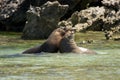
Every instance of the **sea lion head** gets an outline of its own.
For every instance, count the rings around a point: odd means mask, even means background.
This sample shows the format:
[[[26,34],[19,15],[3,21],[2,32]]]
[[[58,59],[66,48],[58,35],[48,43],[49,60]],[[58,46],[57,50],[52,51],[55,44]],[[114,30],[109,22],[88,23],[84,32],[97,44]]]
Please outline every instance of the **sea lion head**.
[[[65,30],[65,29],[61,27],[62,28],[58,28],[57,32],[60,33],[61,36],[64,36],[66,31]]]
[[[76,28],[65,28],[65,36],[63,37],[70,39],[74,39],[75,31],[76,33]]]

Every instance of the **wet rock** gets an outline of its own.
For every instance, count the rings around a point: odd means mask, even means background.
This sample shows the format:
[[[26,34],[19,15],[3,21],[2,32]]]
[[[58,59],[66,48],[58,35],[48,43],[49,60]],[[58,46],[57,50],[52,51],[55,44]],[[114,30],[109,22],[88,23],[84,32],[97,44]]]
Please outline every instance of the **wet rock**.
[[[106,40],[112,39],[113,33],[112,31],[105,31],[105,34]]]
[[[48,37],[52,31],[58,27],[58,25],[57,25],[60,20],[61,16],[63,16],[66,12],[68,8],[68,5],[62,5],[58,3],[60,2],[56,1],[52,2],[49,1],[40,7],[32,7],[31,5],[31,7],[27,14],[27,20],[28,20],[23,31],[23,33],[22,38],[25,39],[44,39]]]
[[[120,26],[116,26],[118,27],[111,28],[111,30],[107,31],[106,29],[105,34],[106,40],[113,39],[111,40],[116,40],[116,41],[120,39]]]
[[[118,38],[114,38],[115,41],[120,41],[120,37],[116,37]]]
[[[107,40],[107,36],[108,38],[110,33],[110,39],[113,39],[113,40],[119,38],[120,36],[120,10],[116,12],[115,10],[109,10],[105,12],[107,13],[105,14],[107,14],[105,19],[104,17],[104,22],[103,29],[108,31],[106,32],[108,33],[106,38]],[[111,34],[112,32],[112,36]],[[106,34],[105,35],[106,37]],[[117,35],[116,36],[116,34],[117,34]],[[113,38],[111,38],[111,37],[112,37]]]
[[[95,43],[95,40],[89,39],[91,40],[84,40],[79,43],[80,44],[90,44]]]
[[[103,24],[104,30],[108,30],[106,32],[109,34],[105,34],[106,39],[119,40],[120,36],[120,0],[103,0],[102,2],[105,6],[107,10],[106,13],[107,14],[105,19],[104,20],[104,26]]]

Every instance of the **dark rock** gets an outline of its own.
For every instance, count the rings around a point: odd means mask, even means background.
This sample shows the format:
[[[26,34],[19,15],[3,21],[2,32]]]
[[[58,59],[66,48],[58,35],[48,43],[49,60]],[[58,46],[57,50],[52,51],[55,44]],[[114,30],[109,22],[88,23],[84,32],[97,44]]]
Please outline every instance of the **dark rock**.
[[[52,31],[58,27],[57,25],[60,20],[61,16],[63,16],[66,12],[68,8],[68,5],[60,5],[58,1],[51,2],[49,1],[40,7],[32,7],[31,5],[31,9],[28,11],[27,16],[27,20],[28,20],[23,31],[23,33],[22,38],[25,39],[43,39],[48,37]]]
[[[0,15],[1,13],[0,18],[0,24],[1,22],[4,26],[5,27],[10,30],[17,31],[21,31],[23,29],[26,19],[26,11],[28,10],[29,6],[30,5],[29,0],[1,0],[0,11]]]
[[[55,0],[0,0],[0,22],[6,30],[15,31],[22,31],[24,27],[26,20],[26,11],[29,9],[30,3],[31,5],[36,7],[37,6],[39,7],[48,1],[57,1]],[[62,20],[65,19],[69,18],[74,11],[84,9],[82,8],[86,8],[86,5],[90,2],[92,1],[90,0],[85,1],[83,0],[56,0],[59,1],[60,4],[64,5],[68,4],[66,5],[69,5],[69,8],[66,14],[64,14],[61,18]],[[83,4],[84,2],[84,6]]]
[[[2,27],[6,30],[15,31],[22,31],[25,25],[26,19],[26,12],[29,8],[30,4],[35,7],[39,7],[41,6],[48,1],[57,1],[55,0],[0,0],[0,24],[1,22],[0,26],[4,26]],[[79,10],[84,9],[89,6],[88,5],[88,4],[94,2],[98,2],[98,0],[97,1],[95,0],[85,0],[87,1],[81,0],[56,0],[59,1],[60,4],[65,5],[69,5],[68,11],[63,16],[62,15],[60,19],[62,20],[64,19],[68,19],[71,15],[72,13],[76,11],[81,11]],[[1,27],[0,29],[1,31]]]
[[[69,5],[69,9],[73,9],[77,3],[81,1],[82,0],[30,0],[31,5],[34,6],[40,6],[47,2],[48,1],[53,2],[54,1],[58,1],[60,4],[65,5]]]

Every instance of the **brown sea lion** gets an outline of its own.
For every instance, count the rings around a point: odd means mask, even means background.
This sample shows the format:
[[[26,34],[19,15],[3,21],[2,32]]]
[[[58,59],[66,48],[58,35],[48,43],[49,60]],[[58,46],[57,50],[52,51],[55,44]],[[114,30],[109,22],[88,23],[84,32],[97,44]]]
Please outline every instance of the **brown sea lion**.
[[[95,54],[97,53],[89,49],[81,47],[78,47],[75,41],[74,40],[74,36],[75,30],[71,29],[72,30],[68,30],[65,34],[63,38],[60,43],[59,49],[61,53],[72,53],[85,54]]]
[[[33,53],[33,54],[43,52],[55,53],[58,52],[58,48],[59,44],[65,33],[65,32],[64,28],[60,27],[62,28],[58,28],[53,31],[48,38],[42,45],[34,47],[24,51],[23,53],[22,51],[23,54],[28,53],[28,54]]]

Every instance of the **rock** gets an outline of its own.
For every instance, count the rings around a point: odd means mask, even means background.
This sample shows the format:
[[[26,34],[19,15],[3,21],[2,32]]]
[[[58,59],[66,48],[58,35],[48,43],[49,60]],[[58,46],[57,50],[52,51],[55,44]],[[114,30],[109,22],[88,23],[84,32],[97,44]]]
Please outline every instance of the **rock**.
[[[103,21],[104,21],[104,25],[103,26],[104,30],[111,30],[111,28],[116,27],[120,25],[120,10],[116,12],[113,10],[107,10],[105,14],[107,14]]]
[[[34,6],[41,6],[41,4],[43,4],[47,2],[48,1],[54,2],[52,1],[58,1],[60,4],[65,5],[69,5],[69,7],[67,13],[60,19],[63,20],[64,19],[68,19],[71,15],[73,13],[76,11],[79,11],[86,8],[91,4],[89,3],[97,3],[93,5],[95,5],[101,2],[101,0],[85,0],[87,1],[83,0],[31,0],[31,5]]]
[[[22,31],[25,25],[26,19],[26,12],[29,8],[30,4],[35,7],[39,7],[41,6],[48,1],[58,1],[60,4],[65,5],[69,5],[68,11],[60,18],[61,20],[66,19],[68,19],[74,11],[81,11],[79,10],[84,9],[89,6],[88,5],[88,4],[93,3],[95,2],[96,4],[100,1],[98,0],[85,0],[87,1],[81,0],[0,0],[0,25],[0,27],[1,25],[0,30],[4,29],[2,30],[17,31]]]
[[[112,27],[111,30],[107,31],[106,29],[105,34],[106,40],[113,39],[111,40],[116,40],[116,41],[120,39],[120,24],[118,27],[118,24],[116,28],[116,25],[113,29]]]
[[[103,28],[105,32],[106,30],[108,34],[107,35],[107,37],[106,37],[106,33],[105,35],[106,39],[107,39],[108,36],[110,39],[116,40],[120,38],[120,10],[116,12],[115,10],[108,10],[107,12],[106,10],[106,14],[107,14],[105,19],[104,17],[104,21]],[[112,36],[111,34],[112,32]],[[116,34],[117,34],[117,35],[116,36]]]
[[[120,7],[119,3],[120,5],[120,0],[103,0],[102,2],[103,6],[99,7],[98,6],[96,7],[90,7],[86,9],[82,10],[78,12],[79,11],[74,12],[70,18],[65,21],[69,23],[70,22],[71,22],[74,28],[75,26],[77,29],[77,31],[84,31],[91,30],[96,31],[100,31],[104,30],[102,31],[108,30],[106,31],[112,30],[110,29],[118,26],[119,26],[120,22],[120,12],[119,7],[120,9],[119,5]],[[115,7],[116,8],[111,8],[110,9],[111,5]]]
[[[5,27],[6,25],[9,30],[18,31],[23,29],[26,19],[26,14],[25,14],[29,7],[29,0],[1,0],[0,5],[0,15],[1,13],[0,18],[0,23]]]
[[[95,6],[97,5],[95,4],[100,4],[101,2],[101,0],[57,0],[62,4],[68,4],[69,6],[69,8],[67,12],[61,19],[62,21],[64,19],[65,20],[69,18],[70,18],[70,17],[75,11],[79,11],[85,9],[90,6],[92,5],[90,4],[94,3],[96,3],[91,6]]]
[[[73,12],[72,16],[67,20],[65,21],[67,22],[71,22],[74,28],[75,26],[77,29],[77,31],[92,30],[102,30],[102,27],[101,26],[103,23],[102,19],[104,18],[105,10],[105,8],[103,7],[90,7],[90,8],[83,10],[82,9],[79,13],[77,10],[74,14]]]
[[[111,9],[113,9],[117,11],[120,9],[120,0],[103,0],[102,3],[103,5]]]
[[[72,28],[73,24],[72,26],[71,20],[70,22],[66,21],[62,20],[64,21],[60,21],[58,24],[59,27],[63,27]]]
[[[23,33],[22,38],[25,39],[44,39],[48,37],[52,31],[58,27],[58,25],[57,25],[60,20],[61,16],[63,16],[66,12],[68,8],[68,5],[62,5],[58,3],[60,2],[56,1],[52,2],[49,1],[40,7],[31,7],[31,10],[28,11],[27,16],[27,20],[28,20],[23,31]]]
[[[120,0],[103,0],[102,2],[106,8],[107,10],[105,14],[107,14],[105,20],[104,18],[104,23],[103,27],[105,31],[106,29],[108,34],[106,38],[106,34],[105,33],[106,40],[108,36],[109,39],[116,40],[116,41],[119,40],[120,36]],[[113,33],[112,34],[112,35],[109,34]]]
[[[47,38],[50,33],[56,28],[55,26],[60,27],[61,26],[65,26],[72,27],[70,26],[77,28],[77,31],[86,31],[90,30],[101,31],[112,31],[114,36],[114,30],[111,29],[116,28],[117,30],[120,26],[120,0],[79,0],[0,0],[0,30],[18,31],[22,31],[24,29],[22,38],[24,38],[24,40],[26,35],[26,39],[35,39],[43,38]],[[54,3],[54,1],[58,1],[61,5],[62,6],[64,5],[69,5],[69,7],[67,6],[67,11],[66,8],[65,7],[62,7],[61,8],[55,5],[54,5],[51,7],[51,4],[50,6],[45,3],[48,1],[50,1]],[[27,27],[32,25],[37,28],[30,28],[34,30],[29,30],[31,29]],[[33,9],[28,11],[29,7],[31,9]],[[57,22],[60,25],[58,26],[57,26]],[[60,20],[64,20],[60,22],[59,22]],[[36,33],[36,34],[31,34],[32,33]],[[118,29],[118,33],[120,32]],[[40,35],[36,35],[38,33]],[[55,7],[57,8],[52,8],[53,7]],[[60,11],[56,11],[59,10],[60,8]],[[52,11],[48,11],[51,10],[53,10]],[[41,31],[43,33],[40,33]],[[30,34],[31,36],[31,38],[30,38]],[[29,6],[31,5],[32,7]],[[54,10],[51,9],[56,9]],[[26,14],[27,11],[27,16]],[[52,15],[47,15],[50,14]],[[39,28],[37,27],[40,26]],[[53,23],[54,21],[54,25]],[[23,27],[25,26],[25,28]],[[38,32],[39,30],[40,32]],[[58,14],[60,15],[57,15]],[[54,16],[56,17],[53,17]],[[53,19],[54,18],[56,19]]]
[[[112,31],[105,31],[105,34],[106,40],[112,39],[113,33]]]
[[[0,30],[18,31],[22,31],[24,27],[26,20],[26,12],[29,8],[30,4],[34,6],[40,6],[47,2],[48,1],[50,1],[48,0],[0,0],[0,27],[1,25]],[[76,5],[78,1],[81,1],[79,0],[71,0],[67,1],[67,0],[66,1],[62,0],[58,0],[60,3],[64,4],[68,4],[70,5],[70,9],[75,6],[75,3]],[[56,1],[56,0],[49,0],[51,1]]]
[[[78,3],[82,0],[31,0],[31,2],[30,2],[32,6],[41,6],[42,5],[48,1],[52,2],[57,1],[61,4],[64,5],[69,5],[69,9],[73,9],[77,3]],[[86,2],[88,2],[87,0]]]
[[[102,29],[98,27],[102,27],[101,26],[103,22],[102,23],[101,19],[104,18],[105,8],[103,7],[90,7],[90,8],[83,10],[77,13],[78,14],[73,14],[69,20],[73,21],[72,22],[75,26],[76,27],[81,31],[84,30],[100,30]],[[78,16],[78,19],[76,18],[74,17],[77,16]],[[75,19],[77,19],[76,21],[78,22],[75,22]]]
[[[120,37],[116,37],[118,38],[114,38],[115,41],[120,41]]]

